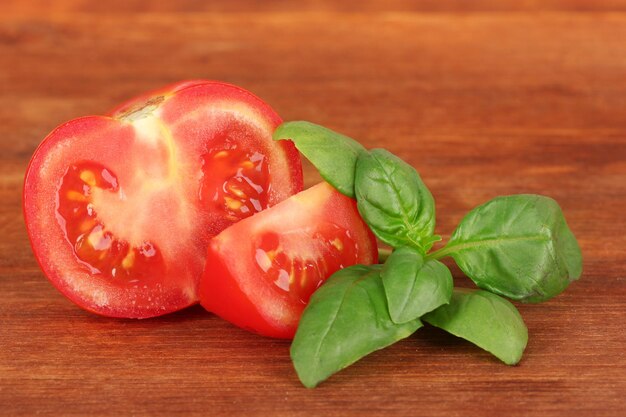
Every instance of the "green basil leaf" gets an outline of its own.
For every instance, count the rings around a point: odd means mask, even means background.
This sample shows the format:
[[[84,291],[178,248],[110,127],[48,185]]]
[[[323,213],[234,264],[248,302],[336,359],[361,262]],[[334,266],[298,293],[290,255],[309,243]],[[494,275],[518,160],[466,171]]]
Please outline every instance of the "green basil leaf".
[[[521,358],[528,340],[528,332],[522,318],[516,308],[507,300],[487,291],[455,288],[449,304],[441,306],[432,312],[422,316],[424,321],[434,326],[441,328],[454,335],[469,341],[494,355],[508,365],[517,364]]]
[[[526,302],[541,302],[561,293],[572,281],[578,279],[582,272],[582,257],[577,241],[568,227],[562,212],[557,203],[550,198],[536,195],[515,195],[496,198],[472,210],[461,222],[453,234],[447,246],[431,255],[435,257],[451,255],[462,270],[480,287],[509,298]]]
[[[436,260],[424,261],[423,255],[414,249],[407,247],[402,247],[392,252],[383,267],[381,274],[389,309],[391,319],[397,323],[403,323],[416,319],[440,306],[449,302],[452,293],[453,281],[450,271],[444,264]]]
[[[319,125],[304,121],[294,121],[281,124],[275,131],[273,135],[274,140],[291,139],[296,147],[318,170],[323,179],[344,195],[354,198],[354,184],[355,168],[358,155],[366,150],[357,141]]]
[[[332,275],[312,296],[300,320],[296,334],[291,347],[291,356],[294,366],[301,381],[305,386],[311,388],[335,373],[374,351],[383,348],[409,336],[423,325],[417,320],[402,324],[395,324],[390,318],[380,275],[380,267],[356,265],[341,270]]]
[[[376,149],[360,154],[357,161],[355,180],[355,191],[358,209],[361,215],[375,235],[384,242],[394,247],[411,246],[425,253],[439,237],[433,236],[435,224],[435,205],[432,195],[421,179],[415,169],[394,155],[383,149]]]

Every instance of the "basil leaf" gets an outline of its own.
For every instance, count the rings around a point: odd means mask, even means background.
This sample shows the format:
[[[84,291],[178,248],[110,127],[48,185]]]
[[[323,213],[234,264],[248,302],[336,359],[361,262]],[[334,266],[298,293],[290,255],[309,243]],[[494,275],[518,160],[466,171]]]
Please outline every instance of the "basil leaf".
[[[300,320],[296,334],[291,347],[291,356],[294,366],[301,381],[306,387],[312,388],[333,374],[372,352],[390,345],[414,333],[423,324],[417,319],[404,324],[396,324],[391,321],[380,276],[380,267],[356,265],[341,270],[334,274],[313,294]]]
[[[393,251],[384,265],[381,274],[389,309],[391,319],[397,323],[403,323],[416,319],[442,305],[448,303],[452,293],[453,283],[452,275],[446,266],[437,260],[429,260],[425,262],[422,254],[409,247],[403,247]]]
[[[469,341],[494,355],[508,365],[517,364],[521,358],[528,340],[528,332],[522,318],[516,308],[507,300],[487,291],[455,288],[449,304],[440,307],[432,312],[425,315],[422,319],[432,325],[441,328],[454,335]]]
[[[544,301],[560,293],[573,281],[580,277],[582,270],[582,257],[577,241],[568,227],[560,207],[552,198],[536,195],[515,195],[496,198],[472,210],[461,222],[453,234],[450,241],[446,247],[433,255],[451,255],[463,271],[480,287],[512,299],[528,302],[539,302]]]
[[[358,156],[355,178],[355,191],[358,209],[361,215],[375,235],[384,242],[394,247],[411,246],[425,253],[439,237],[433,236],[435,221],[435,207],[433,197],[414,168],[386,150],[380,149],[375,149],[369,152],[362,153]]]
[[[354,198],[354,184],[355,168],[358,155],[366,150],[357,141],[319,125],[304,121],[294,121],[281,124],[275,131],[273,135],[274,140],[291,139],[296,147],[318,170],[322,178],[344,195]]]

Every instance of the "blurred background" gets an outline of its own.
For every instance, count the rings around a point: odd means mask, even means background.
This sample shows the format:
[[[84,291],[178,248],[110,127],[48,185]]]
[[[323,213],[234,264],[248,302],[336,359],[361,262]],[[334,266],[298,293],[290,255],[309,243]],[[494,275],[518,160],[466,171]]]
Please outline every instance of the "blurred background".
[[[313,412],[329,415],[392,411],[409,413],[413,405],[434,415],[460,415],[459,410],[514,414],[532,410],[561,416],[574,409],[601,417],[623,408],[626,388],[624,313],[626,177],[626,0],[330,1],[171,1],[1,0],[0,9],[0,402],[10,415],[90,413],[167,415],[176,411],[230,413],[302,415]],[[520,307],[529,327],[532,341],[527,353],[535,358],[518,371],[487,361],[472,362],[471,347],[432,333],[392,348],[383,356],[373,356],[335,377],[335,382],[310,393],[300,389],[288,359],[288,344],[262,339],[237,331],[197,309],[160,322],[118,323],[95,321],[64,300],[43,278],[29,249],[20,210],[22,180],[29,159],[39,142],[58,124],[83,115],[102,114],[130,97],[180,80],[199,78],[222,80],[242,86],[265,100],[286,120],[309,120],[356,138],[367,147],[385,147],[417,168],[437,200],[437,232],[446,238],[469,209],[499,194],[544,193],[558,200],[585,253],[585,276],[561,297],[541,308]],[[68,324],[65,345],[54,347],[55,319]],[[116,361],[89,350],[91,344],[121,354]],[[172,350],[165,340],[174,334],[189,350]],[[309,166],[305,172],[307,186],[319,179]],[[196,333],[220,335],[219,340],[200,341]],[[131,365],[144,369],[139,378],[125,368]],[[48,330],[48,336],[35,336],[30,329]],[[499,398],[488,394],[503,389]]]
[[[243,86],[268,102],[286,120],[303,119],[322,124],[356,138],[369,147],[388,147],[418,168],[442,205],[449,197],[470,199],[468,206],[506,192],[538,192],[545,184],[544,167],[532,165],[537,159],[557,158],[568,149],[580,153],[580,144],[571,145],[571,136],[581,137],[589,147],[598,135],[611,140],[617,129],[625,129],[626,28],[620,11],[626,9],[625,1],[432,1],[336,2],[330,1],[268,2],[245,0],[227,2],[179,1],[3,1],[1,6],[0,61],[2,156],[23,166],[40,140],[57,124],[82,115],[101,114],[129,97],[179,80],[198,78],[222,80]],[[566,169],[590,170],[589,165],[574,158]],[[472,179],[472,190],[456,189],[459,178]],[[455,173],[446,172],[449,165],[455,165]],[[618,156],[610,151],[601,157]]]

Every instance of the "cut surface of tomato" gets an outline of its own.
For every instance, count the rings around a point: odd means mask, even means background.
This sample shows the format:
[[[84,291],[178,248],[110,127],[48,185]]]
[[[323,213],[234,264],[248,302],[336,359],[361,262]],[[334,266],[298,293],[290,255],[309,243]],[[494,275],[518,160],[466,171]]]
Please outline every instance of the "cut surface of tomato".
[[[197,287],[204,265],[208,240],[230,225],[274,205],[302,189],[302,174],[299,156],[293,144],[272,141],[272,132],[282,120],[266,103],[239,87],[212,81],[190,81],[176,84],[127,102],[107,116],[82,117],[63,124],[46,137],[32,158],[25,178],[23,202],[27,229],[35,255],[46,276],[66,296],[83,308],[106,316],[145,318],[178,310],[198,301]]]
[[[200,301],[205,308],[238,326],[266,336],[284,338],[293,338],[301,314],[313,292],[331,275],[338,270],[354,264],[371,264],[377,260],[376,240],[359,215],[354,200],[341,194],[326,183],[321,183],[292,197],[273,207],[231,226],[212,239],[209,245],[206,268],[200,284]]]

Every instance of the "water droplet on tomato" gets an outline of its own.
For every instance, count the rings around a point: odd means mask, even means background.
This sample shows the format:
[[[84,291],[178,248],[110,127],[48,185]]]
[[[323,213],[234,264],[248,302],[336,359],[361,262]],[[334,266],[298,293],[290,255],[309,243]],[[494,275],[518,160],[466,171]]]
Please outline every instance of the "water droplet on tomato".
[[[290,287],[290,277],[289,273],[285,270],[281,268],[278,272],[278,276],[276,280],[274,282],[275,285],[284,291],[289,291]]]

